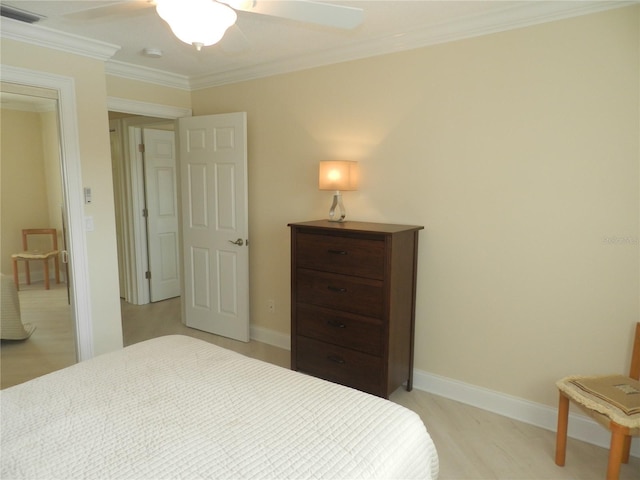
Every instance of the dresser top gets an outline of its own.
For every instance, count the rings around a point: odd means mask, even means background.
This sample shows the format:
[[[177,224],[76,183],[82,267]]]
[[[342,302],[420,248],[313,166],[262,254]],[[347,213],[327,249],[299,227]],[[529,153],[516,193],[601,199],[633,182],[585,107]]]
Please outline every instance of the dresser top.
[[[340,222],[334,222],[327,220],[317,220],[313,221],[291,223],[287,226],[294,227],[309,227],[319,229],[323,229],[331,231],[352,231],[378,233],[389,233],[391,234],[399,232],[415,230],[422,230],[424,226],[419,226],[392,224],[387,224],[367,222],[350,221]]]

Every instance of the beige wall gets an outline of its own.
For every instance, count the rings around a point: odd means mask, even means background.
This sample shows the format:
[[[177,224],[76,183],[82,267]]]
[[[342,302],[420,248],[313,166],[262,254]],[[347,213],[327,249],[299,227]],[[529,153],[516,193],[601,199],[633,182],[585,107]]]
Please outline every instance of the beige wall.
[[[187,102],[181,89],[147,88],[142,83],[106,77],[100,62],[8,41],[2,42],[2,62],[76,77],[83,180],[94,189],[94,204],[86,210],[95,218],[96,232],[88,234],[96,353],[114,348],[121,342],[113,203],[105,95],[194,109],[194,114],[248,111],[252,325],[289,334],[289,222],[325,217],[331,193],[316,191],[318,160],[342,158],[361,161],[362,189],[344,194],[349,218],[385,222],[420,224],[427,228],[421,233],[417,315],[416,368],[545,404],[555,404],[554,379],[567,373],[624,370],[630,351],[631,325],[640,318],[639,245],[640,7],[632,7],[443,45],[194,92]],[[267,313],[266,299],[276,300],[276,315]]]
[[[91,187],[93,192],[93,203],[85,206],[85,214],[93,217],[96,231],[86,232],[91,305],[94,354],[99,354],[122,347],[121,322],[116,255],[116,245],[109,137],[106,107],[106,91],[104,65],[101,61],[4,39],[1,45],[1,55],[3,64],[75,78],[76,102],[78,117],[79,145],[83,186]],[[82,195],[82,192],[70,192],[71,195]]]
[[[420,242],[415,367],[425,371],[549,405],[556,404],[555,379],[568,373],[621,371],[627,368],[632,325],[640,319],[639,296],[639,7],[632,7],[443,45],[194,92],[192,100],[194,115],[240,111],[248,111],[252,324],[289,333],[289,222],[325,217],[331,192],[317,192],[316,164],[323,159],[345,159],[361,161],[361,191],[343,194],[350,219],[425,225]],[[267,314],[266,299],[276,299],[277,315]]]
[[[45,157],[42,115],[36,112],[4,109],[0,109],[0,150],[1,188],[0,237],[1,267],[2,274],[12,275],[11,254],[22,251],[21,231],[25,228],[45,228],[50,227],[47,184],[45,173]],[[42,267],[34,263],[32,269],[34,281],[42,278]]]
[[[56,109],[41,113],[42,133],[44,157],[44,165],[46,184],[48,215],[49,220],[48,225],[52,228],[56,228],[58,233],[58,242],[60,250],[64,248],[63,227],[63,219],[62,212],[64,200],[63,194],[61,173],[60,142],[60,135],[58,125],[58,114]]]

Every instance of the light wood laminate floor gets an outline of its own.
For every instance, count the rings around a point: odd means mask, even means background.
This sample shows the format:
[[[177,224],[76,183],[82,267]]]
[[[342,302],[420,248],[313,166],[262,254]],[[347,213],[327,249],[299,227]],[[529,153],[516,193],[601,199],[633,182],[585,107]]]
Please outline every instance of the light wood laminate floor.
[[[421,416],[437,447],[440,460],[440,480],[469,479],[539,480],[604,480],[608,450],[572,439],[568,440],[567,463],[566,467],[557,467],[554,463],[555,433],[415,389],[411,393],[400,389],[392,394],[390,400],[414,410]],[[253,357],[288,368],[290,364],[288,351],[254,341],[246,343],[231,340],[188,328],[180,322],[180,298],[142,306],[122,303],[124,344],[128,345],[159,336],[171,334],[189,335]],[[42,374],[40,369],[33,367],[38,364],[37,356],[43,342],[34,337],[27,342],[37,341],[39,346],[19,354],[15,344],[9,345],[2,344],[2,388],[5,375],[13,381],[28,377],[29,373]],[[629,464],[622,467],[620,480],[640,480],[640,459],[632,458]],[[24,361],[27,355],[31,358],[23,364],[18,375],[10,371]],[[63,363],[46,361],[47,365],[63,367]],[[16,362],[11,356],[22,355]],[[67,343],[73,349],[73,338]],[[61,350],[59,342],[54,351]],[[59,335],[52,333],[53,339]]]
[[[67,298],[66,283],[56,284],[52,281],[50,290],[46,290],[41,282],[30,285],[21,284],[19,294],[22,322],[34,325],[36,329],[26,341],[2,341],[0,351],[0,387],[5,388],[65,367],[76,363],[75,334],[70,307]]]

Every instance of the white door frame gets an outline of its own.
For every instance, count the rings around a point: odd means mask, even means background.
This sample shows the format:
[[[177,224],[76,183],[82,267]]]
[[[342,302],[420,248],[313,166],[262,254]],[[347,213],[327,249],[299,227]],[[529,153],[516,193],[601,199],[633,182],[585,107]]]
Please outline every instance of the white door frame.
[[[142,127],[135,127],[125,122],[127,132],[125,148],[127,152],[125,159],[131,179],[130,192],[131,219],[132,223],[130,231],[133,237],[130,239],[133,251],[130,268],[133,277],[130,283],[133,288],[132,303],[139,305],[150,303],[150,293],[149,283],[144,274],[148,269],[147,232],[142,212],[145,207],[145,195],[143,157],[137,146],[142,143]]]
[[[126,271],[129,276],[127,297],[127,301],[134,304],[144,304],[149,303],[149,295],[148,282],[144,280],[144,275],[147,255],[146,236],[142,234],[146,228],[140,215],[133,214],[131,218],[127,218],[128,228],[126,241],[131,263]],[[149,103],[115,97],[107,97],[107,107],[109,111],[173,120],[192,115],[191,109]],[[127,176],[131,179],[127,183],[128,195],[132,202],[134,211],[141,211],[143,203],[142,181],[141,176],[142,169],[135,151],[130,150],[130,136],[136,135],[135,128],[151,122],[137,120],[125,123],[123,135],[125,152]]]
[[[93,337],[88,262],[82,195],[83,187],[81,169],[75,87],[75,82],[73,78],[2,64],[0,68],[0,77],[2,81],[23,85],[50,89],[57,92],[63,188],[67,212],[68,232],[67,238],[70,252],[71,310],[75,324],[77,359],[82,361],[93,357]]]

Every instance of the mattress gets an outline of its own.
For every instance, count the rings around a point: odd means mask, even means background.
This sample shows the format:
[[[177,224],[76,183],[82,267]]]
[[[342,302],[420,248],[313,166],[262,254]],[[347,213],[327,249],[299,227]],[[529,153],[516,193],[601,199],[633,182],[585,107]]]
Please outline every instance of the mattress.
[[[106,478],[110,479],[213,478],[343,478],[356,479],[397,478],[436,479],[439,462],[434,444],[417,414],[390,401],[257,360],[190,337],[166,336],[140,343],[0,391],[1,449],[0,478]]]

